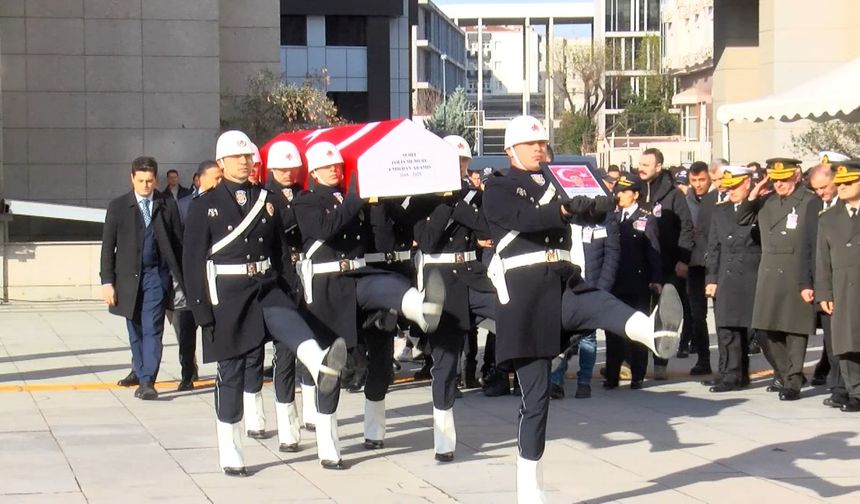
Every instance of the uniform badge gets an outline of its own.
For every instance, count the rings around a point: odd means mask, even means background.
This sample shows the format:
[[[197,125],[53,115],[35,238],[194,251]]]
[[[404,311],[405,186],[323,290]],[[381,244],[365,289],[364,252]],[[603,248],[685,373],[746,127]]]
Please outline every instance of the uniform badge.
[[[364,210],[360,210],[358,214],[359,220],[363,222],[365,219],[365,215]]]
[[[216,208],[209,208],[207,214],[208,212],[208,217],[213,218],[218,216],[218,209]]]
[[[291,202],[292,201],[294,196],[293,191],[291,188],[285,188],[281,190],[286,199]]]
[[[524,197],[528,197],[527,193],[526,192],[523,188],[519,187],[516,190],[517,195]]]
[[[235,198],[239,206],[244,206],[247,202],[247,192],[244,190],[237,190],[235,194]]]
[[[343,196],[340,192],[336,192],[333,194],[336,199],[337,199],[339,203],[342,203],[343,201]]]
[[[271,202],[267,202],[266,205],[266,210],[270,217],[272,217],[274,214],[274,207],[272,203]]]
[[[653,208],[652,213],[656,218],[660,218],[662,215],[662,206],[660,203],[656,203]]]
[[[542,187],[545,183],[545,179],[543,175],[544,174],[532,174],[531,177],[534,182]]]
[[[640,218],[635,221],[634,220],[633,226],[635,230],[642,232],[644,232],[646,228],[647,224],[647,219],[644,217],[640,217]]]

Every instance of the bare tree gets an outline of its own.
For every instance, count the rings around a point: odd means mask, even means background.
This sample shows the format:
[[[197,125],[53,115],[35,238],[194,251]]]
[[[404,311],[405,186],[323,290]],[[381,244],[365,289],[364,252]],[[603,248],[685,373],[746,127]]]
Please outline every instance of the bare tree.
[[[604,46],[600,44],[582,43],[573,43],[566,39],[561,39],[554,42],[553,47],[554,66],[553,70],[557,89],[562,95],[567,103],[569,109],[575,113],[582,113],[593,122],[605,101],[605,89],[603,80],[606,67],[606,55]]]

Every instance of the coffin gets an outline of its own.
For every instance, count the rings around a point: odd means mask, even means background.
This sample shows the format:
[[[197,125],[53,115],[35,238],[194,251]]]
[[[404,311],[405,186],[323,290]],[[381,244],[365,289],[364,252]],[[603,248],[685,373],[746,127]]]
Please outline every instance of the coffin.
[[[386,198],[455,191],[461,188],[458,153],[455,148],[437,136],[407,119],[384,121],[278,134],[261,148],[261,155],[265,167],[268,160],[268,148],[277,141],[286,140],[293,142],[302,154],[314,143],[328,141],[338,147],[345,162],[345,186],[349,185],[351,178],[357,175],[359,192],[362,198]]]

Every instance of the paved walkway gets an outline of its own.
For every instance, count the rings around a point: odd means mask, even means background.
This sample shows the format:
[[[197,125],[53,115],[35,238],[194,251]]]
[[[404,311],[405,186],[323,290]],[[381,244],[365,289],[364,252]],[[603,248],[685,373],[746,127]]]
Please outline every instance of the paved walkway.
[[[188,393],[173,393],[167,383],[158,402],[134,400],[131,390],[112,386],[129,370],[125,323],[97,305],[0,306],[0,503],[130,503],[154,501],[173,503],[337,502],[342,503],[511,503],[515,501],[516,411],[520,400],[514,397],[490,398],[471,390],[455,405],[459,444],[455,463],[442,465],[433,462],[429,384],[405,383],[395,386],[388,399],[389,417],[385,450],[369,452],[361,448],[363,395],[343,393],[340,414],[344,460],[352,467],[346,472],[329,472],[318,467],[313,434],[303,431],[302,452],[278,454],[276,436],[262,441],[245,440],[245,454],[253,477],[239,480],[223,476],[218,468],[211,386]],[[768,379],[760,378],[750,390],[716,396],[683,375],[693,363],[692,359],[670,361],[675,378],[667,382],[648,382],[642,391],[602,391],[596,378],[592,400],[566,399],[552,402],[545,458],[545,476],[550,503],[657,502],[664,504],[688,502],[734,503],[743,502],[860,502],[860,417],[821,406],[823,389],[804,389],[804,400],[784,404],[764,390]],[[175,338],[168,328],[161,379],[178,378]],[[274,436],[274,410],[270,384],[264,388],[269,430]],[[814,362],[820,353],[821,337],[811,339],[808,361]],[[201,378],[212,378],[213,365],[201,366]],[[757,371],[767,368],[758,355],[752,360]]]

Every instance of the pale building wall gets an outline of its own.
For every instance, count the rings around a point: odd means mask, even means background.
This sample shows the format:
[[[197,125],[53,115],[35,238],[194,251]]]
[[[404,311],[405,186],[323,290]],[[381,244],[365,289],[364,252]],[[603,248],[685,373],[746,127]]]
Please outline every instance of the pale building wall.
[[[101,242],[63,242],[61,243],[22,243],[6,244],[5,249],[8,296],[10,300],[21,301],[79,300],[101,299],[99,278]]]
[[[716,68],[714,82],[714,106],[718,107],[723,104],[761,98],[793,88],[798,84],[860,56],[860,36],[858,26],[860,15],[860,2],[853,0],[829,0],[825,2],[809,2],[805,0],[759,0],[758,47],[732,47],[726,49]],[[791,136],[808,129],[810,122],[805,120],[786,122],[769,120],[757,123],[737,122],[730,123],[730,153],[733,161],[744,162],[756,160],[760,162],[769,157],[790,155],[804,157],[807,165],[813,162],[815,157],[792,151]],[[714,154],[722,156],[722,128],[715,124],[714,141]],[[719,16],[718,22],[743,22],[743,16],[735,16],[730,19]]]
[[[0,37],[3,59],[2,71],[5,91],[3,97],[6,197],[103,207],[112,198],[129,189],[128,175],[131,159],[144,154],[156,157],[165,173],[170,167],[179,170],[186,185],[198,162],[211,156],[219,126],[219,0],[66,0],[62,1],[4,0],[0,4]]]

